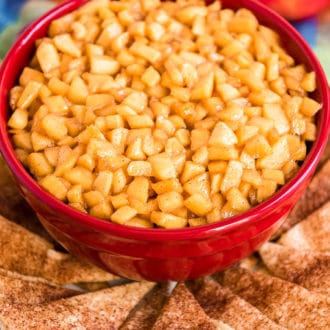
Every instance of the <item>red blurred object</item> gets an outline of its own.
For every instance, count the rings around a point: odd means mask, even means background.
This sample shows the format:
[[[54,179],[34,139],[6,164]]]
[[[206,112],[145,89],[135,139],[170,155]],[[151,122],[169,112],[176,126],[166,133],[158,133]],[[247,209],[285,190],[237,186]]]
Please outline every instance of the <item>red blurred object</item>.
[[[328,6],[330,5],[330,0],[312,0],[314,1],[306,0],[258,0],[261,2],[270,7],[289,20],[297,20],[309,17],[315,15],[319,13]]]
[[[309,183],[326,144],[330,126],[330,105],[328,85],[324,72],[310,48],[300,35],[287,21],[257,2],[250,0],[222,0],[223,6],[235,9],[245,7],[253,11],[260,21],[274,29],[282,36],[284,45],[297,60],[305,64],[308,70],[314,70],[317,78],[317,91],[313,96],[324,105],[318,116],[318,135],[304,163],[295,177],[270,199],[243,214],[215,223],[198,227],[174,230],[138,228],[123,226],[101,220],[80,212],[61,202],[43,190],[24,168],[15,155],[6,124],[9,112],[8,95],[10,88],[14,86],[24,66],[27,65],[34,51],[35,40],[46,35],[47,29],[51,21],[77,8],[86,1],[76,0],[64,3],[38,20],[23,32],[6,57],[0,70],[0,149],[17,182],[23,195],[39,216],[42,223],[52,236],[72,253],[85,260],[123,277],[139,280],[144,279],[156,281],[192,279],[218,271],[227,267],[252,253],[278,229]]]

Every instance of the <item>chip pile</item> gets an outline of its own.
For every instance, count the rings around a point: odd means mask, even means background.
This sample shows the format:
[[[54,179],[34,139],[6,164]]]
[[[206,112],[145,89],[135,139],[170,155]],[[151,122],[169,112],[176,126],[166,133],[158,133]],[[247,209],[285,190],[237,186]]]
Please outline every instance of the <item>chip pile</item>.
[[[290,215],[286,223],[276,237],[262,246],[258,252],[229,269],[211,276],[192,281],[173,283],[134,282],[123,279],[84,263],[60,249],[43,230],[35,216],[19,195],[1,158],[0,161],[0,215],[0,252],[0,329],[126,329],[261,329],[330,329],[330,221],[330,190],[328,176],[330,169],[330,160],[325,160],[313,179],[305,194]]]

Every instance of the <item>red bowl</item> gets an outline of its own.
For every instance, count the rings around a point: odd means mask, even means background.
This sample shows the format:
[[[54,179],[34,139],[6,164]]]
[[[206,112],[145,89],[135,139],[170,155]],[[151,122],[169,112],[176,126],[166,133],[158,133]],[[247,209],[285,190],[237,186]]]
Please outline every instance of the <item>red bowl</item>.
[[[85,0],[68,1],[51,11],[34,23],[23,32],[9,52],[1,67],[0,77],[0,149],[4,158],[11,170],[24,197],[39,216],[41,222],[51,235],[68,250],[82,259],[123,277],[138,280],[144,279],[158,281],[191,279],[210,274],[225,268],[245,257],[254,251],[278,229],[307,186],[313,174],[327,141],[330,124],[329,90],[325,75],[318,61],[307,44],[294,28],[285,20],[261,4],[250,0],[242,0],[236,1],[222,0],[223,7],[236,9],[242,7],[252,10],[262,23],[276,30],[282,37],[287,50],[299,61],[305,64],[308,70],[314,70],[317,78],[317,91],[313,96],[324,105],[318,116],[318,134],[301,168],[294,178],[268,200],[240,215],[215,223],[198,227],[173,230],[163,229],[146,229],[123,226],[101,220],[80,212],[64,204],[42,189],[23,167],[16,157],[6,124],[9,112],[8,99],[8,92],[16,83],[19,75],[33,53],[35,40],[46,35],[48,27],[51,21],[78,8]]]

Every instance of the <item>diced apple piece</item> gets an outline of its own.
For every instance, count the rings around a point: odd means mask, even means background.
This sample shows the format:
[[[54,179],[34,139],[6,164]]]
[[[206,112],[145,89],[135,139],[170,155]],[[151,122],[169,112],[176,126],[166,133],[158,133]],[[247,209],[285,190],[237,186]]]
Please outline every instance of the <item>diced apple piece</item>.
[[[262,172],[262,177],[263,179],[272,180],[276,182],[278,184],[283,185],[285,182],[285,178],[284,174],[282,170],[268,169],[263,169]]]
[[[265,168],[274,169],[281,169],[284,164],[290,159],[290,151],[288,143],[286,136],[283,136],[285,137],[281,137],[272,147],[272,150],[270,154],[260,159],[258,159],[256,164],[257,168],[261,168],[261,169]]]
[[[150,218],[151,222],[155,223],[157,226],[162,227],[167,229],[171,229],[182,228],[186,226],[188,222],[186,218],[179,217],[171,214],[155,211],[154,210],[151,214]]]
[[[237,143],[238,141],[237,137],[233,131],[226,123],[222,122],[218,122],[214,128],[213,129],[209,140],[208,143],[210,146],[229,145],[233,145]]]
[[[208,139],[209,141],[210,134],[209,130],[205,129],[193,129],[191,132],[191,150],[195,151],[196,150],[203,146],[207,145]]]
[[[257,192],[257,202],[260,203],[270,197],[275,193],[277,188],[277,184],[275,181],[271,180],[263,179],[263,180],[262,184],[258,187]]]
[[[251,207],[248,201],[240,191],[238,188],[234,187],[227,192],[226,197],[228,201],[228,202],[232,208],[241,212],[246,211],[251,208]]]
[[[239,127],[236,131],[236,135],[238,140],[238,144],[242,145],[248,140],[255,135],[258,134],[258,127],[250,125],[246,125]]]
[[[172,178],[174,179],[169,179],[157,182],[158,183],[153,183],[151,184],[152,188],[158,195],[168,192],[175,191],[181,193],[182,193],[183,189],[181,184],[179,180],[176,178]]]
[[[180,179],[181,179],[181,182],[184,183],[198,175],[199,175],[205,172],[205,168],[203,165],[197,164],[191,161],[187,161],[184,166],[183,172]]]
[[[176,171],[173,162],[172,162],[170,157],[165,153],[159,153],[161,154],[154,155],[149,157],[148,160],[150,163],[152,167],[152,175],[158,179],[160,180],[164,180],[174,178],[176,177]]]
[[[238,187],[241,181],[241,179],[243,172],[243,165],[238,161],[233,160],[229,162],[225,173],[223,179],[221,186],[221,191],[222,193],[226,193],[230,188],[234,187]]]
[[[131,207],[126,205],[116,210],[111,216],[111,220],[116,223],[120,224],[124,224],[131,219],[136,216],[137,212],[134,208]]]
[[[308,97],[304,97],[301,106],[300,110],[303,115],[310,117],[314,116],[321,108],[321,104],[318,102]]]
[[[238,149],[233,146],[226,145],[222,145],[224,146],[210,147],[208,149],[209,160],[233,160],[238,159],[239,155]]]
[[[271,153],[272,149],[267,140],[263,135],[255,135],[247,141],[244,150],[245,151],[252,157],[256,159],[259,158],[265,157]]]
[[[149,183],[149,179],[144,177],[135,177],[133,181],[129,184],[127,190],[127,194],[129,199],[136,199],[144,203],[146,203],[148,199],[149,195],[149,188],[150,184]]]
[[[183,187],[184,191],[185,191],[191,195],[198,194],[202,195],[206,198],[209,198],[210,194],[210,181],[208,173],[204,173],[192,179],[185,183]]]
[[[214,74],[213,72],[209,72],[209,73],[200,79],[198,83],[194,86],[191,92],[191,99],[194,100],[200,100],[211,97],[213,92],[214,86]]]
[[[212,202],[204,196],[200,194],[195,194],[191,196],[184,200],[184,205],[193,213],[199,216],[203,216],[210,212],[212,210],[213,206]]]
[[[286,116],[285,112],[282,108],[280,104],[265,104],[263,107],[263,114],[266,118],[271,119],[274,121],[274,126],[277,130],[280,135],[287,133],[290,129],[290,124]]]
[[[160,210],[166,213],[171,213],[177,209],[181,208],[183,205],[183,198],[181,194],[177,192],[173,191],[171,192],[167,192],[158,196],[157,199]]]

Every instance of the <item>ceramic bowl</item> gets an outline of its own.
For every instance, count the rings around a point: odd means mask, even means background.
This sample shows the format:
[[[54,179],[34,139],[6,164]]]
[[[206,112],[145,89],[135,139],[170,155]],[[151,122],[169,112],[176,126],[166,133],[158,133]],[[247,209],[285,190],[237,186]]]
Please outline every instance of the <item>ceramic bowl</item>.
[[[18,38],[2,64],[0,74],[0,150],[14,177],[24,197],[38,215],[42,224],[55,239],[69,251],[84,260],[123,277],[138,280],[146,279],[154,281],[183,280],[195,278],[216,272],[229,266],[252,253],[263,243],[268,240],[281,225],[307,186],[315,170],[328,138],[330,111],[328,86],[326,78],[318,61],[310,48],[296,30],[285,20],[266,7],[252,0],[222,1],[222,6],[234,9],[245,7],[252,10],[261,23],[273,28],[280,34],[287,49],[298,61],[305,64],[308,70],[315,70],[318,88],[313,97],[323,104],[317,118],[318,129],[316,140],[310,148],[307,157],[296,175],[271,198],[246,212],[225,220],[203,226],[173,230],[163,229],[147,229],[124,226],[101,220],[80,212],[61,202],[42,189],[21,164],[15,155],[12,143],[6,124],[9,112],[8,99],[9,90],[16,84],[23,67],[27,65],[35,48],[35,40],[44,36],[51,21],[76,9],[86,1],[76,0],[66,2],[48,13],[28,27]]]

